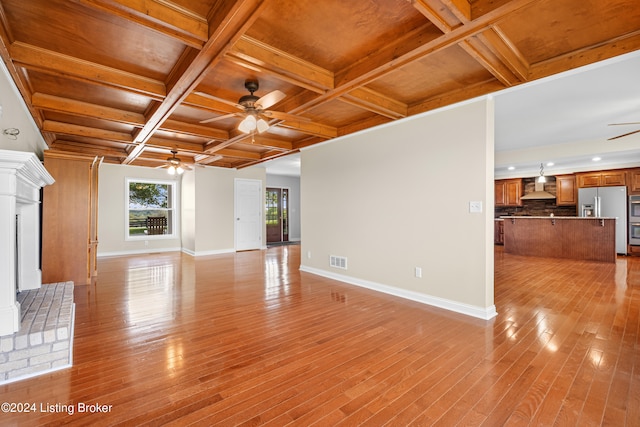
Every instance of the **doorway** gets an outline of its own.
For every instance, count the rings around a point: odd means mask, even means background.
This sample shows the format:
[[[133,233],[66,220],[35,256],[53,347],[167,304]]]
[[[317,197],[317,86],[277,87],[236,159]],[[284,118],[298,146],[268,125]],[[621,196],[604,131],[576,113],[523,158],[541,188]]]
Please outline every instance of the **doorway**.
[[[266,189],[265,204],[265,215],[266,223],[267,243],[280,243],[289,241],[289,215],[288,211],[289,191],[287,188],[282,188],[270,187]]]

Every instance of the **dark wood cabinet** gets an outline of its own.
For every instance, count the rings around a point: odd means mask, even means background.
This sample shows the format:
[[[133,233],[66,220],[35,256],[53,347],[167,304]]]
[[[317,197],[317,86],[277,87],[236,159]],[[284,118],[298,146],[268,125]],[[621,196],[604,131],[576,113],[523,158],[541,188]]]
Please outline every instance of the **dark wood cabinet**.
[[[578,186],[580,188],[607,186],[617,186],[626,185],[626,172],[623,170],[613,170],[611,171],[607,171],[584,173],[577,174]]]
[[[521,198],[523,194],[523,190],[522,179],[509,179],[505,180],[495,180],[495,206],[522,206]]]
[[[629,170],[628,175],[628,185],[629,193],[632,194],[640,194],[640,168],[638,169],[633,169]]]
[[[494,229],[494,243],[498,245],[503,245],[504,243],[504,220],[495,220],[494,223],[495,224]]]
[[[555,177],[556,179],[556,205],[561,206],[566,206],[577,205],[577,193],[576,180],[574,175],[559,175]]]
[[[495,183],[495,191],[494,195],[495,201],[495,206],[505,206],[506,202],[506,185],[505,181],[501,180],[496,180]]]

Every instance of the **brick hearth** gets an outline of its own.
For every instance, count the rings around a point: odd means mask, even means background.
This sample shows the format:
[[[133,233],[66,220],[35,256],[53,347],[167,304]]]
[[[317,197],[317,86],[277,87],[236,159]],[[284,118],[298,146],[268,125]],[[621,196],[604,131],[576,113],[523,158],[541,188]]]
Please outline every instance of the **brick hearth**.
[[[21,319],[20,330],[13,334],[0,337],[0,384],[11,382],[72,366],[72,351],[74,319],[73,282],[65,282],[45,285],[38,289],[23,291],[18,294],[17,299],[21,307]]]

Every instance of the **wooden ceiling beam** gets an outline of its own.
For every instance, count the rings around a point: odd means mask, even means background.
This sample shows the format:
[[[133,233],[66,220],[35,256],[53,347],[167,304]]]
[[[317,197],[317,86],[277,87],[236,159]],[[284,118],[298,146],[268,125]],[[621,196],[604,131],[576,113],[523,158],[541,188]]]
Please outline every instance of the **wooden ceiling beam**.
[[[250,68],[275,74],[278,78],[317,93],[323,93],[327,90],[332,89],[334,85],[334,77],[333,73],[316,65],[247,36],[243,34],[226,55],[229,59],[241,65],[246,65]]]
[[[351,91],[344,95],[339,99],[356,106],[376,113],[392,119],[399,119],[407,116],[408,106],[403,103],[385,96],[371,89],[365,87],[361,87]]]
[[[200,49],[208,38],[208,22],[205,18],[184,7],[168,0],[127,1],[123,0],[78,0],[83,4],[117,16],[171,37],[189,46]]]
[[[32,97],[32,103],[35,108],[51,111],[61,112],[77,116],[94,118],[140,126],[145,123],[144,115],[113,108],[106,107],[66,98],[40,93],[34,93]]]
[[[502,34],[498,35],[493,29],[489,28],[481,33],[462,40],[458,44],[462,48],[507,87],[520,83],[526,79],[526,67],[523,67],[523,57],[518,54],[516,49]],[[413,6],[417,9],[445,33],[450,33],[454,29],[471,21],[471,4],[466,0],[412,0]]]
[[[427,34],[422,34],[422,40],[414,39],[419,34],[413,34],[409,39],[403,38],[398,42],[407,44],[408,49],[400,47],[397,42],[379,50],[350,67],[336,74],[336,88],[325,96],[329,97],[339,93],[345,93],[359,86],[364,85],[416,60],[441,51],[483,31],[490,26],[495,24],[504,17],[526,6],[536,0],[511,0],[511,1],[478,18],[466,25],[455,28],[450,32],[438,37],[427,38]]]
[[[458,44],[473,58],[485,68],[499,81],[506,87],[510,87],[521,83],[520,78],[488,47],[480,40],[476,36],[466,39]]]
[[[478,34],[477,38],[498,57],[507,68],[522,82],[527,81],[529,76],[529,69],[530,65],[524,56],[505,34],[498,25],[492,25],[487,29]]]
[[[216,112],[224,114],[237,113],[241,111],[236,106],[237,102],[233,102],[219,98],[214,95],[209,94],[199,91],[190,94],[184,99],[183,104],[184,105],[205,110],[213,110]]]
[[[219,155],[218,155],[197,154],[199,155],[194,156],[194,162],[198,164],[207,165],[212,163],[223,159],[223,156]]]
[[[15,41],[10,47],[10,51],[13,61],[16,65],[67,78],[71,77],[91,82],[95,84],[110,86],[141,94],[156,99],[162,99],[166,94],[165,86],[162,82],[109,67],[93,63],[38,47]]]
[[[32,103],[34,107],[51,111],[62,112],[78,116],[87,117],[140,126],[144,125],[145,121],[143,114],[129,112],[121,110],[87,103],[75,100],[39,93],[35,93],[32,98]],[[210,127],[182,122],[174,120],[167,120],[161,128],[163,131],[173,132],[205,138],[212,138],[221,140],[225,140],[229,138],[228,132]]]
[[[503,85],[494,79],[489,80],[472,85],[424,100],[409,107],[409,115],[413,115],[428,111],[458,102],[480,96],[484,95],[504,89]]]
[[[380,115],[376,115],[354,122],[348,124],[339,128],[338,132],[339,136],[343,136],[352,133],[390,122],[392,119]]]
[[[221,155],[224,157],[228,157],[241,159],[256,160],[261,160],[261,156],[260,153],[254,152],[250,152],[242,150],[226,148],[216,151],[216,155]]]
[[[534,80],[593,63],[634,51],[640,50],[640,30],[635,31],[602,43],[598,45],[575,51],[531,65],[529,72],[530,79]]]
[[[205,76],[207,70],[219,62],[230,48],[257,18],[263,4],[263,0],[218,0],[209,15],[211,34],[202,49],[188,66],[180,73],[180,77],[172,83],[171,87],[164,100],[154,108],[148,117],[147,122],[137,134],[134,140],[139,143],[129,154],[124,163],[129,165],[143,149],[145,143],[151,136],[191,92],[195,90],[197,86]]]
[[[266,136],[260,135],[255,135],[253,144],[274,149],[280,152],[285,151],[293,150],[293,146],[291,142],[278,139]]]
[[[119,132],[72,124],[48,120],[45,120],[43,124],[43,130],[49,132],[60,134],[79,136],[99,139],[127,143],[133,143],[132,134]]]
[[[452,13],[464,24],[470,22],[472,18],[471,4],[469,0],[441,0],[442,2],[447,8]]]
[[[150,160],[156,162],[166,163],[168,159],[173,156],[165,153],[157,152],[153,152],[146,149],[136,160]],[[195,159],[191,156],[188,156],[181,152],[176,155],[180,160],[182,162],[189,165],[193,165]]]
[[[322,137],[329,139],[334,138],[338,136],[337,128],[327,125],[315,122],[299,121],[289,120],[278,123],[278,126],[292,129],[297,130],[306,134]]]
[[[178,150],[182,152],[203,153],[204,149],[204,144],[196,143],[174,139],[170,139],[153,136],[147,142],[145,146],[162,149],[173,150]],[[144,151],[143,149],[141,153]]]
[[[430,21],[444,33],[451,32],[456,27],[460,26],[462,23],[460,19],[450,10],[443,6],[442,2],[438,0],[409,0],[413,7],[416,9]]]
[[[51,149],[62,150],[63,149],[85,154],[109,157],[113,158],[118,157],[122,158],[126,156],[126,152],[124,148],[125,144],[122,149],[111,148],[107,148],[103,145],[96,145],[62,139],[58,139],[52,146]]]
[[[200,137],[210,138],[220,140],[225,140],[229,139],[229,133],[226,131],[202,125],[183,122],[171,119],[167,119],[161,126],[160,129],[165,131],[178,133]]]

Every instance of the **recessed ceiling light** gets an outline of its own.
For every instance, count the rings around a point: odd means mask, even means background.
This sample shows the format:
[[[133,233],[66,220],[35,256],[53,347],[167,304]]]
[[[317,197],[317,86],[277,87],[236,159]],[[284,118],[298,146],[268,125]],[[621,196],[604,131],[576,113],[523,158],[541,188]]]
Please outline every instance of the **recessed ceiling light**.
[[[515,167],[514,166],[510,166],[509,165],[508,170],[513,171],[511,170],[515,170]]]
[[[599,157],[595,157],[591,159],[593,160],[592,161],[596,162],[601,160],[601,158]]]
[[[552,162],[548,162],[546,165],[549,167],[554,166],[554,163]]]

